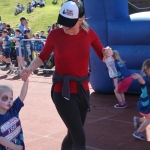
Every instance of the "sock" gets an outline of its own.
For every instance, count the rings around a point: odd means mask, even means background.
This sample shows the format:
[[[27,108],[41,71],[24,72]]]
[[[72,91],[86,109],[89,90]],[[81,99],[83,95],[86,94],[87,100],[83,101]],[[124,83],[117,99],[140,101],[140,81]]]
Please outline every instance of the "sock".
[[[10,65],[10,63],[8,63],[7,62],[6,67],[9,67]]]

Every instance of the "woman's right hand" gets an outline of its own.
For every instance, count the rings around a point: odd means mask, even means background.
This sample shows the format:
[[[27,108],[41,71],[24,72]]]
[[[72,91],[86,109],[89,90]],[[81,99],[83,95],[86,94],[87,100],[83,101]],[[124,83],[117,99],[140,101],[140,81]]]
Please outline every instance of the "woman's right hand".
[[[23,81],[26,81],[28,77],[29,77],[32,72],[32,69],[28,68],[23,68],[20,74],[20,78],[21,77]]]

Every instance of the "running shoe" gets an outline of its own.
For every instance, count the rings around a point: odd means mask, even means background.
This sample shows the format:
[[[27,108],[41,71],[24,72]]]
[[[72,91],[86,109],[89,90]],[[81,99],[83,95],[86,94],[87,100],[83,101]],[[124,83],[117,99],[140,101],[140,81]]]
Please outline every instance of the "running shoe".
[[[7,72],[7,75],[11,75],[14,71],[13,70],[9,70],[9,72]]]
[[[127,103],[125,102],[124,102],[114,105],[114,108],[126,108],[127,107]]]
[[[139,132],[135,131],[133,134],[134,137],[141,140],[146,140],[146,136],[141,133],[143,132]]]

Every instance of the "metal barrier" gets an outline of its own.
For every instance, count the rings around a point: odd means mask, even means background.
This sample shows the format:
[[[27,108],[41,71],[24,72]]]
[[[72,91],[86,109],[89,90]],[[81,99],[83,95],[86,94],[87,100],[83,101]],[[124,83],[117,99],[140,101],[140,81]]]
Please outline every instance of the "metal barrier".
[[[22,59],[21,46],[20,42],[24,42],[35,41],[40,41],[44,42],[44,45],[46,40],[47,39],[22,39],[24,40],[15,39],[16,42],[15,45],[16,43],[15,48],[18,48],[19,52],[19,56],[21,61],[20,64],[21,62],[21,66],[23,66],[22,63],[23,65]],[[38,68],[34,71],[32,72],[35,74],[36,74],[40,71],[44,71],[42,72],[46,74],[50,71],[55,71],[55,67],[54,65],[51,69],[43,68],[45,67],[41,68],[40,67]],[[51,61],[53,59],[54,55],[53,51],[52,53],[47,61]],[[14,70],[18,69],[18,67],[14,67],[13,66]],[[0,69],[4,68],[6,66],[1,66]],[[14,39],[12,38],[9,39],[10,41]],[[43,66],[45,63],[44,61]],[[27,51],[27,49],[24,50]]]
[[[129,2],[128,1],[128,5],[132,8],[137,12],[147,11],[150,10],[150,7],[140,8]]]

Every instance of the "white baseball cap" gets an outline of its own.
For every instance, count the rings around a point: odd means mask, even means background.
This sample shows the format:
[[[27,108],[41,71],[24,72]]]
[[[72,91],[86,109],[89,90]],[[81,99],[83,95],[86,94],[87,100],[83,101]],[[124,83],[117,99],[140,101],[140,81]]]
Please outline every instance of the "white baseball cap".
[[[64,3],[63,4],[60,10],[57,22],[58,24],[68,27],[72,27],[77,23],[78,19],[84,16],[85,12],[83,6],[78,2],[71,0],[69,1],[68,1]]]

